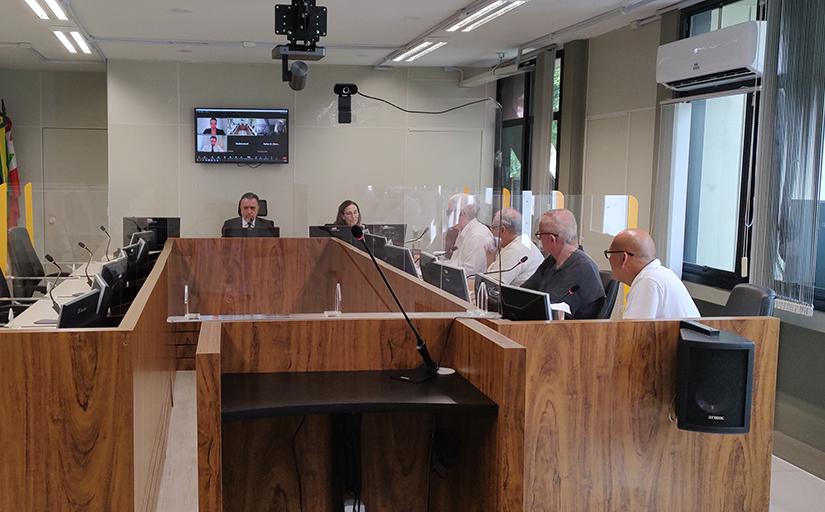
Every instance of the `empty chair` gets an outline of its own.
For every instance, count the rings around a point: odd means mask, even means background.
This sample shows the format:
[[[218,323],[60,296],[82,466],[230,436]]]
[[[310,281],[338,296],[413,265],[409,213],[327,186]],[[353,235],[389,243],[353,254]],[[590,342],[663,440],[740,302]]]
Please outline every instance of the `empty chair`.
[[[13,227],[8,230],[8,250],[12,281],[12,289],[15,298],[31,298],[35,292],[46,293],[44,277],[55,277],[62,274],[55,273],[46,275],[43,265],[34,248],[28,233],[24,227]],[[68,273],[63,273],[62,276],[68,276]]]
[[[613,279],[611,271],[607,270],[600,271],[600,275],[605,291],[606,296],[596,318],[599,319],[608,319],[611,315],[616,302],[621,283],[617,280]]]
[[[771,289],[748,283],[744,283],[735,286],[721,312],[721,316],[768,316],[772,315],[776,296],[775,291]]]
[[[9,311],[13,310],[15,316],[16,316],[23,312],[31,304],[30,300],[25,303],[12,299],[9,287],[2,269],[0,269],[0,325],[5,325],[9,316]]]

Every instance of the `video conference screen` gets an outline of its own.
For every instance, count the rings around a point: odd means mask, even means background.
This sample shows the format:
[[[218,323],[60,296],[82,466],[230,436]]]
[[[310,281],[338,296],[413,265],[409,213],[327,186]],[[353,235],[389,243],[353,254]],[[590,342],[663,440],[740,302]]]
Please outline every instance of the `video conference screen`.
[[[196,148],[195,163],[246,163],[250,164],[271,163],[288,163],[288,109],[239,109],[195,108]]]

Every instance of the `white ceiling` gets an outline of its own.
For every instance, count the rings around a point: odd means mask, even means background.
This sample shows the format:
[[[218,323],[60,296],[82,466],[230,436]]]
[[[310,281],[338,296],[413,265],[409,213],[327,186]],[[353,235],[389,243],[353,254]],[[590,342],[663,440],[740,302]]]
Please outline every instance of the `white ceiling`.
[[[274,34],[274,5],[287,0],[61,0],[74,24],[94,42],[94,56],[69,55],[52,34],[50,27],[61,22],[40,21],[22,0],[4,0],[0,22],[0,67],[62,69],[102,69],[106,59],[129,59],[198,62],[271,63],[271,47],[286,40]],[[417,66],[488,66],[497,63],[499,51],[512,57],[520,45],[623,5],[644,4],[627,14],[612,17],[585,29],[566,33],[553,40],[559,43],[572,39],[592,37],[653,15],[659,10],[675,4],[677,0],[532,0],[507,14],[469,33],[435,34],[449,38],[446,46],[414,62]],[[317,4],[328,7],[328,34],[319,44],[327,47],[327,57],[318,64],[378,65],[393,51],[404,47],[474,2],[470,0],[318,0]],[[243,41],[256,43],[255,48],[244,48]]]

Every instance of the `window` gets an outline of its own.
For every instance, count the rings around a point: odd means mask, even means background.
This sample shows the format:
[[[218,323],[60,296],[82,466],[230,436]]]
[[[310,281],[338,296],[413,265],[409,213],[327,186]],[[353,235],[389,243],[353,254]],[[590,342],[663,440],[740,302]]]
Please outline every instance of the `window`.
[[[561,121],[561,106],[562,62],[563,56],[561,52],[557,52],[557,58],[555,59],[552,96],[553,112],[550,147],[550,167],[549,171],[553,179],[553,188],[555,191],[558,187],[558,180],[557,171],[559,167],[559,129]]]
[[[520,195],[522,190],[529,189],[530,183],[530,156],[532,124],[531,96],[533,73],[528,72],[499,80],[497,84],[497,92],[498,100],[502,107],[502,131],[500,145],[502,160],[501,175],[495,178],[495,187],[508,188],[513,195]]]
[[[701,96],[689,101],[689,127],[687,181],[683,268],[683,280],[729,289],[748,278],[742,278],[742,260],[750,241],[750,233],[747,207],[753,194],[753,165],[755,150],[753,141],[758,100],[757,94],[751,91],[737,93],[736,89],[755,85],[751,82],[726,85],[712,89],[713,95]],[[683,36],[687,37],[715,30],[757,18],[758,0],[719,1],[715,0],[683,10]],[[694,95],[711,91],[696,91]]]
[[[717,30],[747,21],[758,20],[759,0],[714,0],[699,4],[683,11],[683,19],[687,26],[683,32],[689,36],[693,36]]]

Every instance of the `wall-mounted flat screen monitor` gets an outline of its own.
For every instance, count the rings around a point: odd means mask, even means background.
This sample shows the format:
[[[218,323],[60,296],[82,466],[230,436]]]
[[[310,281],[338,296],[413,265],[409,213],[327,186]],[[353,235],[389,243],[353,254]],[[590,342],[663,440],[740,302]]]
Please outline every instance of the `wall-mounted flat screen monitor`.
[[[289,163],[288,146],[288,109],[238,109],[216,108],[195,108],[195,163],[233,163],[237,164]]]

